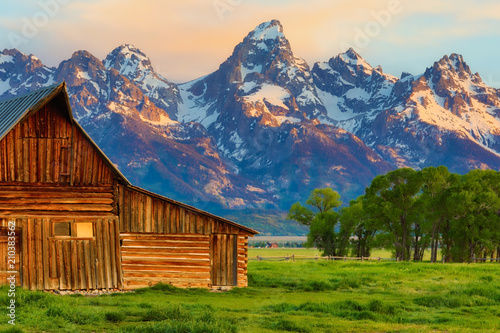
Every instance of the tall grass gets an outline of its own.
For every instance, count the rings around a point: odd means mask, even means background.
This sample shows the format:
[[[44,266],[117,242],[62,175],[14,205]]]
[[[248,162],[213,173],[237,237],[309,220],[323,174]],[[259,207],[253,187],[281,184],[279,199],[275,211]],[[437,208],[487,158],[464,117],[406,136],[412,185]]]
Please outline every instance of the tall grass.
[[[249,288],[236,288],[228,292],[213,292],[203,289],[181,289],[162,284],[128,293],[122,293],[92,297],[55,295],[38,291],[16,290],[16,328],[0,321],[0,329],[16,332],[227,332],[387,332],[498,332],[500,328],[500,264],[434,264],[426,263],[306,261],[282,262],[250,261],[249,266]],[[0,307],[9,304],[6,286],[0,289]]]

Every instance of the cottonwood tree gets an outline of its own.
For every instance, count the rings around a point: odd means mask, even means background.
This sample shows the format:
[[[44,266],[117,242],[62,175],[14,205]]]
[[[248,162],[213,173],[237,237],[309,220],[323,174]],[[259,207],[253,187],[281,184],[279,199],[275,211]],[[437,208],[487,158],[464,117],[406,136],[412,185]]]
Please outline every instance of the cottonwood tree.
[[[410,260],[410,254],[412,223],[416,214],[415,207],[416,195],[420,192],[421,182],[412,168],[402,168],[390,172],[385,175],[377,176],[366,190],[363,206],[371,217],[380,221],[382,229],[388,233],[395,249],[396,257],[402,260]]]
[[[377,224],[377,220],[370,218],[363,206],[364,196],[360,196],[355,200],[351,200],[350,205],[341,209],[339,218],[341,227],[341,233],[342,237],[341,241],[345,243],[344,247],[346,247],[349,242],[349,236],[354,236],[351,240],[353,247],[353,254],[358,257],[369,257],[374,243],[376,234],[379,228]]]
[[[339,220],[339,214],[333,210],[341,205],[340,196],[337,192],[330,188],[316,189],[311,192],[306,202],[311,208],[303,206],[298,202],[292,205],[289,211],[287,218],[296,221],[309,227],[308,239],[306,245],[309,247],[314,246],[323,251],[323,255],[341,255],[346,248],[342,248],[339,234],[335,230]]]

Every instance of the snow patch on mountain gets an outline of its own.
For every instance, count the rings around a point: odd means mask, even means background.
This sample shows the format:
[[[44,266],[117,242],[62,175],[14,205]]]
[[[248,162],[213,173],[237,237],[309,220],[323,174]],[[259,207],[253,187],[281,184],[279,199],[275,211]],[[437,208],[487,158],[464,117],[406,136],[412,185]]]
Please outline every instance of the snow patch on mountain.
[[[283,102],[291,97],[289,92],[283,88],[275,85],[265,84],[260,87],[258,91],[244,97],[244,99],[255,104],[259,102],[266,102],[272,105],[280,107],[287,110],[290,109]]]

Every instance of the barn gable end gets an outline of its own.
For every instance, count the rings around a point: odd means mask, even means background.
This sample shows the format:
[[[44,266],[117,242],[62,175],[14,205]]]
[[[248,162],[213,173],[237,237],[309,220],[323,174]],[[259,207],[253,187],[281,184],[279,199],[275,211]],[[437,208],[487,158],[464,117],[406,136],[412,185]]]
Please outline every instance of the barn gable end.
[[[16,267],[18,285],[32,289],[133,289],[161,282],[183,287],[247,286],[247,238],[256,234],[254,230],[170,199],[131,185],[72,117],[64,82],[8,101],[0,102],[0,240],[5,237],[8,226],[16,225]],[[7,268],[0,265],[0,283],[5,283]]]

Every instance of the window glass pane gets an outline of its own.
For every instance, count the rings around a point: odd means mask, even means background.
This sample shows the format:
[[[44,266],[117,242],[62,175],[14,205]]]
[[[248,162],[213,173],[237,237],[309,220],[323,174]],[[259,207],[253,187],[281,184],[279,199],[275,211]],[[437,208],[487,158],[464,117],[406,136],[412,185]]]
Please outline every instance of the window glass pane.
[[[75,224],[76,230],[76,237],[93,237],[93,223],[77,223]]]
[[[70,222],[56,222],[58,223],[54,223],[54,236],[71,236],[71,233]]]

